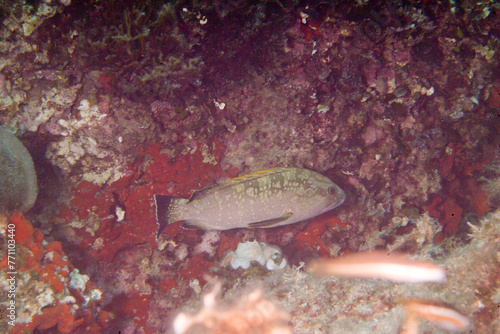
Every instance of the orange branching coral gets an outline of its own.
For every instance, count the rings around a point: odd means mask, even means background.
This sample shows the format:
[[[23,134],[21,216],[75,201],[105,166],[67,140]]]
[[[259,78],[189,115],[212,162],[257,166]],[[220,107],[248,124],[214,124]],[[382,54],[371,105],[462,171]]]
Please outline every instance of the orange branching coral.
[[[470,324],[469,320],[463,315],[450,306],[429,301],[414,301],[406,301],[404,304],[408,314],[403,334],[418,333],[418,318],[426,320],[440,327],[449,331],[456,332],[462,331],[468,328]]]
[[[227,308],[217,306],[216,299],[221,288],[221,284],[217,283],[213,290],[203,297],[203,305],[197,314],[191,315],[185,313],[181,313],[175,318],[173,326],[176,334],[191,334],[195,333],[218,334],[253,334],[291,334],[292,332],[287,323],[289,318],[288,314],[280,310],[270,301],[265,299],[262,291],[257,289],[244,296],[232,306]]]

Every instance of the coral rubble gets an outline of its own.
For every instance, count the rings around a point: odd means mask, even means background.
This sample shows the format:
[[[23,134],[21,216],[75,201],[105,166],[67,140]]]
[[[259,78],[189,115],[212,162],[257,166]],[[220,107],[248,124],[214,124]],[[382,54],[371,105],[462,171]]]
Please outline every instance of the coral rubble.
[[[255,290],[243,296],[233,305],[226,309],[217,305],[215,300],[220,289],[220,285],[216,285],[213,291],[207,294],[203,298],[203,307],[196,315],[190,315],[183,313],[178,314],[174,321],[173,326],[175,334],[202,333],[224,334],[251,333],[276,334],[292,334],[292,330],[287,326],[288,316],[285,312],[281,311],[270,301],[265,299],[261,290]]]
[[[335,333],[339,332],[352,333],[400,333],[407,318],[405,308],[416,309],[416,313],[425,313],[428,307],[440,308],[435,312],[442,312],[444,317],[457,317],[458,321],[442,319],[443,327],[454,328],[454,331],[462,330],[470,324],[469,330],[480,333],[494,333],[500,329],[498,303],[498,293],[500,286],[498,267],[499,262],[500,212],[496,211],[481,220],[479,224],[473,226],[470,243],[439,250],[437,246],[429,245],[423,248],[420,257],[425,258],[432,254],[440,254],[438,259],[433,261],[446,269],[447,279],[439,283],[398,284],[372,279],[364,280],[329,277],[317,278],[304,271],[302,267],[289,267],[284,273],[270,272],[263,276],[246,277],[237,281],[231,286],[226,283],[225,298],[231,300],[241,289],[241,285],[251,286],[262,285],[265,295],[276,301],[277,306],[288,312],[294,331],[308,333]],[[420,334],[428,331],[440,333],[434,324],[422,321]],[[430,313],[427,318],[440,321]],[[448,310],[444,303],[454,306]],[[424,300],[433,301],[422,304]],[[446,326],[446,321],[452,322]],[[372,277],[377,278],[375,272]]]
[[[61,243],[57,241],[47,242],[42,234],[38,229],[34,229],[29,221],[19,214],[13,214],[8,218],[4,215],[0,216],[1,234],[4,239],[0,268],[2,296],[1,305],[6,310],[3,328],[11,328],[10,333],[24,333],[28,331],[43,330],[55,327],[61,333],[71,333],[78,329],[89,332],[95,332],[105,328],[96,321],[101,312],[99,304],[103,293],[90,281],[88,276],[80,274],[63,250]]]

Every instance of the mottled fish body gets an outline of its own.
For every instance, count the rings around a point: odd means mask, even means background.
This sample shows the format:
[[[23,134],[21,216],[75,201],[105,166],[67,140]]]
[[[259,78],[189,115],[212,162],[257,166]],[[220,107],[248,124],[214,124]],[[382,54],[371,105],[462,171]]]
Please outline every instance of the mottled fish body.
[[[165,227],[174,222],[182,221],[185,228],[224,230],[236,228],[266,228],[290,224],[308,219],[330,210],[342,204],[345,198],[345,194],[342,189],[325,176],[311,170],[296,168],[276,168],[258,172],[233,179],[195,191],[189,200],[160,195],[154,195],[155,200],[159,235]]]

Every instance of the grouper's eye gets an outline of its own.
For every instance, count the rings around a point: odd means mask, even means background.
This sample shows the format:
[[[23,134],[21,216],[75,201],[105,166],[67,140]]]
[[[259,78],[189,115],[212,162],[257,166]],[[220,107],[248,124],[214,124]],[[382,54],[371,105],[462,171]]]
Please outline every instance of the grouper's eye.
[[[333,187],[329,187],[328,190],[328,194],[332,196],[336,195],[338,192],[337,188],[332,186]]]

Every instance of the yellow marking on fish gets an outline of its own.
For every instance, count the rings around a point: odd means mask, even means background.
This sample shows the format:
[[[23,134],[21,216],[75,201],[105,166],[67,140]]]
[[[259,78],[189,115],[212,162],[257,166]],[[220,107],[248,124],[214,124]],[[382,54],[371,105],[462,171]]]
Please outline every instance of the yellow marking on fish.
[[[238,177],[222,182],[224,183],[236,181],[238,181],[250,178],[258,175],[267,173],[275,170],[280,168],[274,168],[270,169],[259,171],[249,174],[248,174]]]

